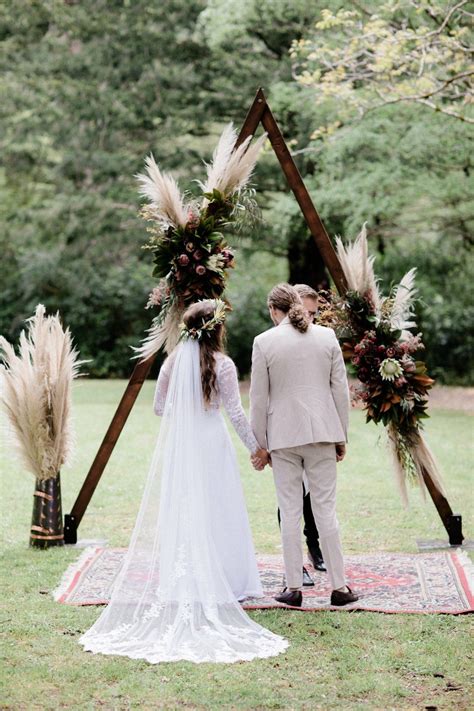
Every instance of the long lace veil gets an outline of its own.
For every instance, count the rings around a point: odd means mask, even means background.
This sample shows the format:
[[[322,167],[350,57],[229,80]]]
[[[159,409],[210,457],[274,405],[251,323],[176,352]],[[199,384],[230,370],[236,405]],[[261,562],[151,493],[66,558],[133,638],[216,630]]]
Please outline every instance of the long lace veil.
[[[178,346],[169,386],[159,434],[139,512],[128,550],[113,589],[110,603],[90,630],[79,641],[89,651],[146,659],[150,662],[185,660],[197,662],[230,662],[277,655],[287,647],[287,641],[252,621],[235,599],[224,574],[215,546],[207,513],[212,504],[212,490],[207,485],[205,458],[199,455],[205,447],[212,447],[212,431],[209,412],[204,408],[200,372],[199,343],[189,340]]]

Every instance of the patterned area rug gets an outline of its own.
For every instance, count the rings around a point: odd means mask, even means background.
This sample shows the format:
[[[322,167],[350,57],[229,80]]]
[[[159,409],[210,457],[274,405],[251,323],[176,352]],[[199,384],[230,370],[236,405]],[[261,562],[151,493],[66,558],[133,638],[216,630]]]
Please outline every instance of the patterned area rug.
[[[359,594],[359,601],[343,608],[332,608],[329,604],[330,589],[327,578],[327,574],[315,571],[308,564],[308,569],[315,582],[315,587],[304,588],[303,608],[294,608],[306,611],[326,609],[363,610],[390,613],[437,613],[458,614],[474,611],[472,565],[464,551],[456,550],[447,552],[419,554],[378,553],[346,557],[346,571],[349,585]],[[87,549],[75,564],[70,565],[54,595],[55,599],[62,603],[73,605],[98,605],[107,604],[112,586],[126,551],[120,548],[96,548]],[[258,555],[258,563],[264,591],[264,598],[248,599],[244,604],[244,609],[286,608],[273,600],[274,595],[282,588],[283,568],[281,556]]]

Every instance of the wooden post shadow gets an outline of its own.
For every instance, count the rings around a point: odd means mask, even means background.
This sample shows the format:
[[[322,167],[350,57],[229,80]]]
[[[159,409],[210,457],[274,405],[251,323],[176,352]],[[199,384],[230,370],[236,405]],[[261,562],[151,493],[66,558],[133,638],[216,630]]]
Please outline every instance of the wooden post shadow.
[[[260,87],[249,110],[236,142],[236,148],[249,136],[254,134],[260,122],[264,128],[287,181],[300,207],[311,234],[339,293],[344,294],[347,289],[347,284],[343,270],[333,246],[288,148],[263,92]],[[154,361],[156,356],[152,356],[137,363],[111,422],[70,513],[65,515],[64,539],[67,544],[77,543],[77,530],[118,439]],[[460,515],[454,515],[448,501],[435,485],[428,472],[424,469],[423,474],[425,483],[449,536],[450,545],[460,545],[463,539]]]

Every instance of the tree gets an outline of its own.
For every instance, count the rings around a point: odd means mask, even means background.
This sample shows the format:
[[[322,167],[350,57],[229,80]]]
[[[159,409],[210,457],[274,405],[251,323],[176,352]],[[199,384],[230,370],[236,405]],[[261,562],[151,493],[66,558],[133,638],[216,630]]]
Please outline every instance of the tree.
[[[382,3],[371,3],[368,8],[353,2],[354,9],[324,10],[313,31],[301,39],[295,39],[292,50],[298,80],[302,85],[313,88],[318,101],[333,97],[339,102],[340,115],[345,118],[355,112],[362,117],[370,111],[392,104],[415,103],[462,121],[474,124],[474,117],[470,109],[472,98],[472,16],[468,0],[456,2],[441,0],[389,0]]]
[[[6,282],[0,305],[1,331],[15,340],[24,319],[40,300],[52,311],[60,308],[85,357],[94,359],[88,370],[93,375],[124,374],[130,366],[130,344],[136,343],[150,320],[143,308],[153,284],[150,265],[140,248],[145,239],[145,228],[137,215],[139,203],[134,177],[147,153],[153,149],[164,166],[191,180],[200,169],[201,153],[209,149],[203,136],[215,99],[208,87],[213,62],[209,51],[194,33],[196,20],[206,3],[196,0],[167,0],[155,5],[142,0],[132,3],[124,2],[71,4],[58,1],[33,3],[23,0],[2,5],[0,12],[0,37],[2,41],[2,168],[0,174],[2,213],[1,247],[5,257]]]

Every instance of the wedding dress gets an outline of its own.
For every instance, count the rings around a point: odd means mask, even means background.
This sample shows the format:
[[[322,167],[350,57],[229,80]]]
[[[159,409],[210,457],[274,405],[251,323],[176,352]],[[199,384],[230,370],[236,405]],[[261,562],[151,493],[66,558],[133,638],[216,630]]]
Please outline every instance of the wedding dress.
[[[136,523],[128,550],[112,591],[110,603],[95,623],[79,640],[87,651],[145,659],[152,663],[182,660],[197,662],[232,662],[277,655],[286,649],[288,642],[253,621],[240,606],[238,597],[262,595],[235,454],[219,405],[223,404],[241,439],[252,452],[257,446],[241,405],[235,366],[229,358],[220,354],[216,356],[217,394],[207,409],[203,403],[198,342],[189,340],[180,345],[161,371],[155,397],[155,413],[163,415],[158,439]]]

